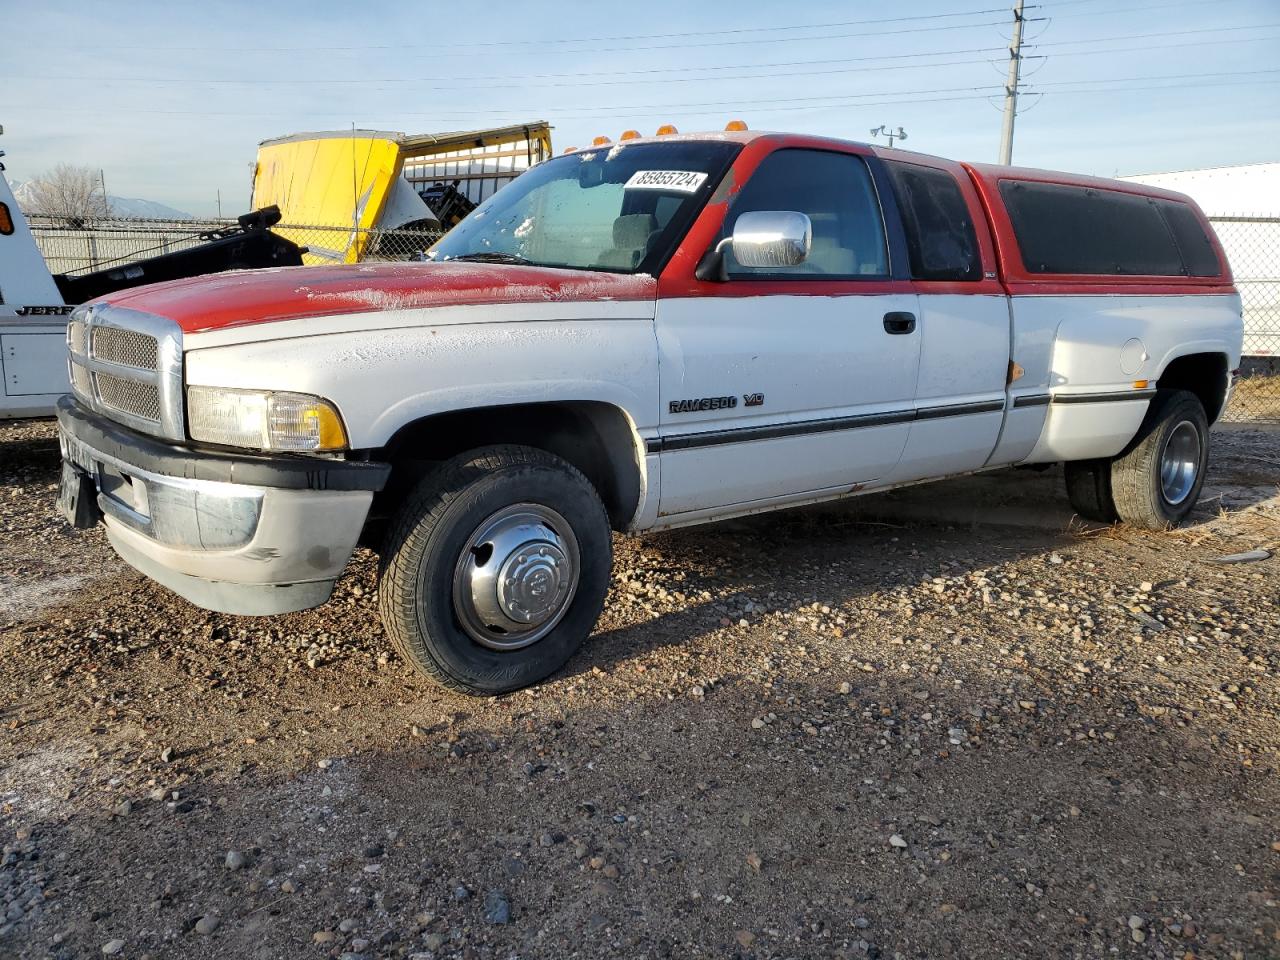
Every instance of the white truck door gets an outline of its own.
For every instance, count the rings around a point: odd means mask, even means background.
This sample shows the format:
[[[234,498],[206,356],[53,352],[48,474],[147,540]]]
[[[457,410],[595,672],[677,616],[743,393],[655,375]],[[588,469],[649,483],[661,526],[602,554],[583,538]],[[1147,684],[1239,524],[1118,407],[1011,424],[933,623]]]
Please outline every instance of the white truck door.
[[[0,369],[4,385],[0,393],[0,417],[51,415],[56,398],[70,390],[67,374],[65,342],[66,314],[72,309],[66,306],[7,182],[0,163]]]
[[[962,169],[946,161],[884,159],[901,216],[913,281],[919,297],[921,352],[914,420],[902,458],[887,480],[896,483],[976,470],[986,465],[998,442],[1005,416],[1010,352],[1010,316],[1008,299],[996,278],[994,250],[980,204]]]
[[[31,308],[63,307],[64,303],[3,173],[3,165],[0,163],[0,322],[22,321],[28,315]]]
[[[808,214],[813,225],[813,245],[807,261],[793,268],[744,268],[728,254],[727,279],[711,296],[660,298],[656,318],[659,355],[661,482],[660,518],[695,519],[699,513],[740,512],[767,505],[846,492],[887,475],[899,462],[910,428],[920,346],[915,320],[917,300],[908,281],[891,279],[883,216],[866,162],[857,154],[788,148],[766,156],[734,201],[722,230],[729,236],[738,215],[746,211],[791,210]]]

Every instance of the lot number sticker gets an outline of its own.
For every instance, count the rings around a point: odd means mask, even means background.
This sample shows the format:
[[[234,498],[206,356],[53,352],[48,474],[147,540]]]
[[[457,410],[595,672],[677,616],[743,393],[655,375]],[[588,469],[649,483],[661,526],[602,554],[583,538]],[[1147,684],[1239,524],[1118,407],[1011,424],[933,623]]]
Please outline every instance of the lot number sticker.
[[[667,170],[642,170],[634,173],[624,185],[624,189],[629,190],[643,189],[648,190],[661,190],[692,194],[700,187],[707,178],[707,174],[702,172]]]

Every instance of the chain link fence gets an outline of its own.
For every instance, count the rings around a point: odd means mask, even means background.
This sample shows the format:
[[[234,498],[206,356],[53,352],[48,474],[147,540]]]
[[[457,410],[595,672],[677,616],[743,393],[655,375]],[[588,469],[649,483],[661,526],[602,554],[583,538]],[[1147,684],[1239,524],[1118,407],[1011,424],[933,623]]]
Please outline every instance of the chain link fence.
[[[238,228],[237,220],[177,220],[109,219],[73,222],[58,217],[30,216],[29,220],[33,236],[51,271],[56,274],[82,274],[200,245],[213,233]],[[341,226],[277,224],[270,229],[305,249],[304,263],[311,264],[414,260],[419,258],[444,234],[437,230],[372,230]]]
[[[1244,422],[1280,422],[1280,217],[1212,217],[1211,221],[1227,255],[1242,301],[1245,330],[1243,357],[1238,381],[1223,419]]]
[[[1239,378],[1224,420],[1280,422],[1280,217],[1219,217],[1210,218],[1227,254],[1242,299],[1245,325],[1244,357]],[[70,224],[63,219],[34,216],[30,218],[33,235],[53,273],[80,274],[198,245],[212,232],[237,227],[236,220],[167,221],[161,220],[110,219]],[[418,260],[442,234],[431,230],[358,230],[348,226],[295,225],[280,224],[271,229],[308,250],[303,259],[308,264],[381,261]]]

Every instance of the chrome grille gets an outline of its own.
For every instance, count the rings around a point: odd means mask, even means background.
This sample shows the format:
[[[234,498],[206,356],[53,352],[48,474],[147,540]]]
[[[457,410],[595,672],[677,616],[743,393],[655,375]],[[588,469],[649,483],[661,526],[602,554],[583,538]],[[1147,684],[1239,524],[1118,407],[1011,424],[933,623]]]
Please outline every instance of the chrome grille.
[[[96,387],[96,394],[102,404],[136,417],[159,424],[161,418],[160,395],[158,387],[154,384],[127,379],[103,372],[96,372],[93,376]]]
[[[164,318],[107,304],[97,304],[75,310],[67,331],[72,386],[81,402],[95,411],[141,431],[176,440],[183,440],[182,355],[182,333],[177,324]]]
[[[158,365],[158,344],[155,337],[132,330],[116,327],[98,327],[93,330],[91,355],[96,359],[140,369],[155,370]]]
[[[87,352],[87,341],[85,324],[80,320],[73,320],[69,323],[68,330],[68,343],[71,350],[74,354],[85,355]]]
[[[89,372],[81,365],[73,361],[71,365],[71,376],[73,389],[82,399],[90,399],[92,395]]]

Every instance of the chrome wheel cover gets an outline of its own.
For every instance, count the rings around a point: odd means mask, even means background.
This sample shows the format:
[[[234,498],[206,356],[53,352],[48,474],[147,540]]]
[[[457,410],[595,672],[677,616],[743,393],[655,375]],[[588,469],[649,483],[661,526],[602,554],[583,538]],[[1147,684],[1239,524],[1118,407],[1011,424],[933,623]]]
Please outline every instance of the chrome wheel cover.
[[[1161,455],[1160,468],[1160,482],[1162,494],[1166,502],[1173,506],[1178,506],[1186,500],[1194,488],[1199,474],[1201,458],[1201,441],[1198,430],[1192,422],[1184,420],[1177,424],[1166,441]]]
[[[581,568],[578,542],[569,523],[557,512],[540,504],[520,503],[503,508],[482,522],[463,548],[453,575],[453,606],[460,625],[477,643],[495,650],[508,651],[527,646],[545,637],[564,616],[576,592]]]

